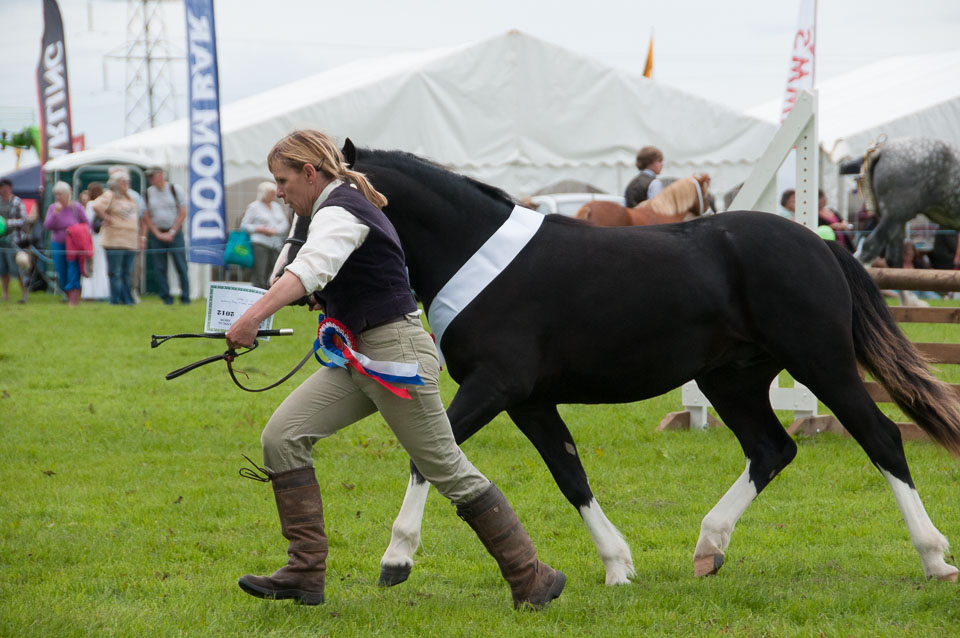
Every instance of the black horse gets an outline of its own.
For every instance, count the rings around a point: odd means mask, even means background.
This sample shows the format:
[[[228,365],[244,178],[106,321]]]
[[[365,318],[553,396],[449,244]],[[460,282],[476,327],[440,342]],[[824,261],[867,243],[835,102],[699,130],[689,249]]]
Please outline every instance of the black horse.
[[[713,574],[721,567],[734,524],[762,489],[792,461],[798,449],[771,409],[768,392],[772,379],[785,368],[830,408],[877,466],[893,491],[927,576],[955,581],[958,570],[943,560],[948,543],[928,518],[912,481],[897,426],[881,413],[864,388],[857,362],[882,383],[901,408],[946,449],[960,456],[960,415],[951,389],[931,376],[921,357],[893,321],[875,285],[849,252],[776,215],[735,211],[682,224],[629,228],[598,228],[558,215],[546,215],[518,254],[451,321],[438,341],[451,377],[461,385],[447,410],[457,442],[462,443],[504,410],[538,450],[564,495],[583,517],[605,565],[607,584],[627,583],[634,570],[628,545],[602,512],[591,491],[571,434],[557,411],[557,404],[631,402],[659,395],[693,378],[737,437],[746,457],[746,469],[703,520],[694,555],[695,575]],[[504,193],[404,152],[357,149],[348,141],[343,154],[390,200],[384,211],[395,226],[405,250],[411,283],[430,315],[455,274],[519,211]],[[394,585],[408,578],[417,545],[428,486],[413,466],[408,491],[381,566],[381,584]],[[293,234],[305,238],[309,220],[300,217]],[[572,349],[570,345],[588,339],[590,348]],[[277,264],[287,264],[292,255],[282,254]],[[624,277],[629,272],[644,272],[644,277]]]
[[[905,224],[922,213],[942,227],[960,231],[960,150],[941,140],[927,137],[900,137],[884,142],[870,148],[864,158],[844,163],[841,167],[841,174],[853,174],[859,172],[861,191],[868,209],[878,215],[878,224],[864,241],[857,255],[867,265],[880,256],[885,256],[888,265],[901,267]]]

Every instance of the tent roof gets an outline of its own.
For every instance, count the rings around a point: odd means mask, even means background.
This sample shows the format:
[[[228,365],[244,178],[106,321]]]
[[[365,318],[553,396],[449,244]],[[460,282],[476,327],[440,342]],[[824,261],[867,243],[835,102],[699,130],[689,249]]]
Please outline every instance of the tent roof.
[[[319,128],[340,137],[350,136],[360,146],[404,149],[430,158],[516,194],[528,193],[555,180],[571,176],[611,190],[620,189],[633,173],[636,148],[651,143],[665,151],[667,171],[690,172],[727,166],[746,171],[765,149],[777,126],[634,74],[617,69],[515,30],[473,44],[357,61],[221,107],[225,179],[230,183],[266,175],[265,155],[274,143],[295,128]],[[185,174],[189,132],[186,118],[110,143],[104,147],[146,154],[155,161]],[[610,174],[605,184],[596,181],[604,174]]]
[[[869,144],[883,134],[892,137],[911,135],[931,135],[960,146],[960,50],[944,53],[891,57],[833,78],[818,85],[819,103],[818,131],[821,145],[834,161],[862,154]],[[777,122],[781,100],[771,100],[748,110],[748,114]]]
[[[66,154],[48,161],[43,166],[44,172],[63,171],[68,171],[81,166],[93,164],[128,164],[135,165],[145,168],[150,166],[154,160],[143,154],[106,147],[98,147],[78,152]]]
[[[43,175],[40,164],[35,164],[8,173],[0,177],[8,179],[12,182],[12,189],[14,194],[21,198],[38,199],[40,198],[43,179]]]

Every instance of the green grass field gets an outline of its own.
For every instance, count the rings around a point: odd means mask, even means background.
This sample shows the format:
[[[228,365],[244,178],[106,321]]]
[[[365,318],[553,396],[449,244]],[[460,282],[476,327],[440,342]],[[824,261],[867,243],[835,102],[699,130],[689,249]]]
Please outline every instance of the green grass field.
[[[562,408],[600,503],[631,545],[637,574],[631,586],[605,587],[603,566],[578,515],[561,496],[534,449],[503,415],[463,445],[466,453],[507,494],[545,560],[569,576],[565,594],[543,613],[516,613],[494,562],[447,502],[433,492],[428,503],[421,549],[410,581],[392,589],[377,588],[378,565],[407,482],[407,458],[380,418],[372,417],[315,446],[314,459],[324,499],[330,545],[325,606],[308,607],[251,598],[235,585],[242,573],[270,573],[287,560],[270,487],[239,477],[243,453],[259,461],[259,431],[277,403],[316,365],[311,363],[285,386],[259,395],[239,392],[219,363],[167,382],[163,374],[194,360],[223,351],[221,342],[173,341],[151,351],[150,334],[201,331],[204,305],[165,307],[154,297],[133,308],[89,303],[70,309],[53,295],[34,294],[27,305],[0,304],[0,636],[559,636],[957,636],[960,619],[957,584],[926,581],[891,492],[852,439],[831,434],[799,439],[799,456],[745,513],[734,533],[725,565],[716,577],[695,579],[691,559],[701,519],[740,474],[744,457],[729,430],[655,433],[660,418],[680,407],[679,390],[649,401],[619,406],[567,406]],[[960,463],[931,443],[907,442],[907,454],[928,513],[944,534],[960,543]],[[278,313],[274,326],[296,328],[297,337],[274,339],[237,363],[260,386],[286,373],[311,344],[316,315],[292,307]],[[916,340],[950,340],[957,328],[911,327]],[[443,377],[444,399],[451,399],[456,384]]]

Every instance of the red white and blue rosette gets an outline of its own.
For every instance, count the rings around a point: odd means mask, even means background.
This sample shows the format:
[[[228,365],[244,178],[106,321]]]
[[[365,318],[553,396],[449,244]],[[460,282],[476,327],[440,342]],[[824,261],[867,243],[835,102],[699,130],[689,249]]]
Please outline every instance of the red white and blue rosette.
[[[314,356],[321,365],[354,370],[376,381],[396,396],[407,399],[411,398],[408,389],[397,387],[391,384],[398,383],[417,385],[425,385],[418,373],[418,364],[372,360],[356,350],[356,341],[351,332],[340,322],[320,314],[317,338],[314,344]],[[322,352],[330,361],[323,361],[317,353]]]

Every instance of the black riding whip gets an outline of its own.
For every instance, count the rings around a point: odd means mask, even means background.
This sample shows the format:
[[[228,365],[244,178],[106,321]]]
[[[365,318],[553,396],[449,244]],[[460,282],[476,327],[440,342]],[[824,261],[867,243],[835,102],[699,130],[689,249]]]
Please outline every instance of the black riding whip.
[[[230,375],[236,385],[243,390],[250,392],[260,392],[274,388],[284,382],[296,373],[314,353],[313,346],[305,357],[286,375],[274,383],[262,388],[254,389],[245,387],[236,377],[232,364],[237,358],[254,350],[259,345],[259,341],[255,338],[253,345],[239,352],[229,347],[224,353],[205,358],[168,373],[164,378],[171,380],[207,364],[221,360],[225,361]],[[169,335],[151,335],[151,348],[155,348],[171,339],[190,338],[225,339],[225,333],[205,333],[184,333]],[[257,337],[278,336],[292,336],[294,333],[293,329],[273,329],[257,331]]]

